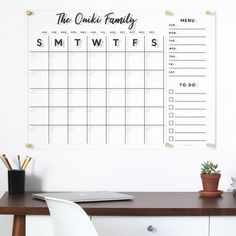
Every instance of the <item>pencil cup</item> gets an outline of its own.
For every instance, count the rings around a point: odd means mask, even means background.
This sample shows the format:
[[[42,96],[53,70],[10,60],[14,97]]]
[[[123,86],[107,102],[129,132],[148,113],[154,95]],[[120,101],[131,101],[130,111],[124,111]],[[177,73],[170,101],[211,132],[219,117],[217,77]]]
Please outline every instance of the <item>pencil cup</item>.
[[[25,171],[23,170],[11,170],[13,171],[8,171],[8,190],[9,194],[23,194],[25,191]]]

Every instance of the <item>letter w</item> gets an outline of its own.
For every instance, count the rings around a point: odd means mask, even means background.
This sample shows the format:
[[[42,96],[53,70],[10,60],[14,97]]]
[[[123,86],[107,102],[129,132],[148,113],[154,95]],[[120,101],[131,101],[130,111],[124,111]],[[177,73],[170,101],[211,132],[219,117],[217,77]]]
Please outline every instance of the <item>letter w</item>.
[[[96,39],[95,40],[93,39],[92,38],[93,45],[96,46],[101,46],[102,40],[103,39],[98,39],[100,40]]]

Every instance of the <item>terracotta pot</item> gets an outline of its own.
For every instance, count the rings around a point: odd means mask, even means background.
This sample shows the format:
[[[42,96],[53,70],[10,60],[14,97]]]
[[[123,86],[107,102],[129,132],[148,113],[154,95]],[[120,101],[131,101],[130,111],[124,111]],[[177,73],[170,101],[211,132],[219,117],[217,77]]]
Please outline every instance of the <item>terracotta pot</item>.
[[[201,174],[202,181],[203,187],[204,192],[216,192],[218,188],[219,180],[221,176],[220,174],[212,175],[205,174]]]

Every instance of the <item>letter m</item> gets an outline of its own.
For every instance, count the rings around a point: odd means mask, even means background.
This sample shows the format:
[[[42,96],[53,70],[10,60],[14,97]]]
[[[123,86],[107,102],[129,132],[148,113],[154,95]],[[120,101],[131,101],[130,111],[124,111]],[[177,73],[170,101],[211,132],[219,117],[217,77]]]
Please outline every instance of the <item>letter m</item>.
[[[61,38],[60,40],[55,39],[55,46],[60,45],[58,46],[63,46],[63,42]]]

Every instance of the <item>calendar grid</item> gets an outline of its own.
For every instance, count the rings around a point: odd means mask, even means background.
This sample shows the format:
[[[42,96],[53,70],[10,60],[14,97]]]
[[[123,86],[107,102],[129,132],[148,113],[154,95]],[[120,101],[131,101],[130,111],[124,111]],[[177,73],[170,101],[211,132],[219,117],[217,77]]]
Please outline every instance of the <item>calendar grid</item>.
[[[164,100],[164,47],[162,51],[147,50],[146,45],[146,37],[142,36],[143,45],[141,49],[134,50],[127,46],[127,35],[123,39],[123,50],[110,50],[110,46],[107,36],[104,37],[104,50],[100,50],[96,51],[92,49],[92,42],[89,36],[85,37],[86,46],[81,50],[76,51],[72,49],[72,43],[68,34],[65,38],[65,50],[62,50],[62,45],[57,46],[59,51],[54,50],[56,43],[48,35],[48,60],[47,67],[29,67],[29,72],[36,73],[47,73],[48,77],[47,86],[30,86],[28,90],[35,91],[47,91],[48,97],[47,105],[32,104],[28,107],[32,109],[47,109],[48,113],[47,123],[30,122],[29,127],[47,127],[48,144],[55,142],[54,129],[50,127],[65,127],[66,139],[66,143],[70,144],[72,139],[71,132],[73,131],[70,127],[84,127],[85,138],[85,143],[89,144],[92,138],[90,127],[104,127],[104,144],[110,144],[110,127],[123,127],[123,143],[126,144],[130,142],[130,127],[140,127],[143,145],[147,143],[147,127],[161,127],[164,133],[164,103],[155,105],[156,101],[152,104],[150,97],[147,102],[147,93],[154,93],[162,94]],[[154,86],[147,83],[147,73],[157,73],[163,73],[163,84],[159,83],[153,83],[161,86]],[[94,72],[104,72],[104,86],[99,87],[92,84],[90,76]],[[80,72],[85,74],[85,82],[84,86],[75,86],[72,82],[71,72]],[[152,55],[157,55],[163,53],[163,65],[153,63],[154,67],[147,66],[146,57]],[[91,93],[99,91],[105,96],[104,104],[94,105],[91,99]],[[110,86],[110,73],[115,72],[122,73],[120,78],[123,81],[120,86]],[[158,122],[152,121],[147,121],[149,109],[157,109],[155,111],[163,114],[163,122],[158,118]],[[143,81],[141,87],[135,86],[135,83],[130,84],[130,80],[127,73],[139,73]],[[111,55],[122,55],[124,61],[121,67],[117,66],[113,67],[109,64]],[[61,73],[61,77],[65,72],[65,86],[55,87],[55,77],[53,83],[53,73]],[[91,58],[95,55],[104,55],[104,67],[97,67],[91,64]],[[79,63],[73,66],[71,64],[72,53],[80,54],[84,59],[85,63],[83,68]],[[80,109],[81,114],[84,114],[85,120],[80,122],[72,121],[72,109]],[[94,122],[94,113],[92,118],[91,109],[99,109],[95,112],[104,111],[104,120],[100,123]],[[115,123],[111,120],[111,109],[122,112],[122,122]],[[123,91],[122,97],[118,98],[124,100],[121,102],[110,102],[110,94],[116,93],[116,91]],[[82,103],[75,105],[72,100],[73,90],[76,93],[85,94],[85,100],[80,102],[78,99],[75,103]],[[66,94],[65,104],[63,105],[63,100],[56,105],[54,95],[57,91],[62,94]],[[66,117],[62,123],[55,122],[55,111],[63,116],[64,108]],[[141,96],[139,100],[134,104],[130,103],[130,96],[133,92]],[[141,65],[131,64],[130,58],[131,53],[133,58],[142,58]],[[56,55],[61,55],[60,58],[65,61],[64,64],[55,64],[55,59]],[[43,55],[44,51],[30,50],[29,52],[35,55]],[[82,74],[78,75],[77,80],[81,79]],[[134,117],[130,116],[132,110]],[[137,122],[132,120],[137,118]],[[156,78],[160,81],[161,77]],[[79,132],[83,132],[82,128]],[[164,134],[163,135],[163,143],[164,141]]]

